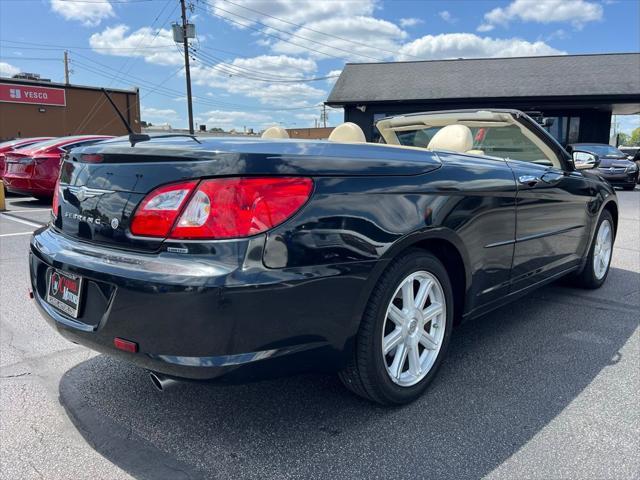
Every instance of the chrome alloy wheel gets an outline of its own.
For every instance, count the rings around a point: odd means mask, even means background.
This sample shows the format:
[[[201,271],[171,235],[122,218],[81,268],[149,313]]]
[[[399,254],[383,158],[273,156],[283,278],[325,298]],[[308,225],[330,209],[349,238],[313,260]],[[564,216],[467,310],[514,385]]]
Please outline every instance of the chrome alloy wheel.
[[[612,251],[613,237],[613,232],[611,224],[609,220],[605,219],[600,225],[596,236],[593,257],[593,264],[594,274],[597,279],[600,280],[604,277],[608,269]]]
[[[409,387],[418,383],[429,373],[439,353],[445,336],[446,320],[446,302],[442,286],[434,275],[426,271],[419,271],[411,274],[402,281],[396,290],[387,308],[382,333],[382,352],[387,372],[393,382],[404,387]]]

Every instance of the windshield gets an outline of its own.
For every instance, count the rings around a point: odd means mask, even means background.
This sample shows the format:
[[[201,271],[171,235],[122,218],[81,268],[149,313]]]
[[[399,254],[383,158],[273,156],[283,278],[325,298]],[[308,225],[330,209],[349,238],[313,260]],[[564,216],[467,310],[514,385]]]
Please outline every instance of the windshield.
[[[486,155],[508,159],[544,163],[551,163],[540,149],[533,142],[523,135],[520,129],[514,125],[497,127],[471,127],[470,130],[473,137],[473,144],[470,152],[474,154]],[[400,145],[427,148],[432,138],[443,127],[428,127],[420,129],[397,131],[396,136]]]
[[[625,157],[626,155],[618,149],[612,146],[608,145],[574,145],[573,150],[584,151],[598,155],[600,157]]]

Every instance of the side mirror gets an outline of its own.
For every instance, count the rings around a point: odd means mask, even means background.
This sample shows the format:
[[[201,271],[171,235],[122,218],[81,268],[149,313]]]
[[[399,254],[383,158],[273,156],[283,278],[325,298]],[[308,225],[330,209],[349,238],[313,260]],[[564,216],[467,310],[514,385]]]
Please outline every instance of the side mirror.
[[[600,162],[598,155],[592,153],[574,150],[572,154],[572,158],[574,163],[575,170],[581,170],[597,168],[599,166]]]

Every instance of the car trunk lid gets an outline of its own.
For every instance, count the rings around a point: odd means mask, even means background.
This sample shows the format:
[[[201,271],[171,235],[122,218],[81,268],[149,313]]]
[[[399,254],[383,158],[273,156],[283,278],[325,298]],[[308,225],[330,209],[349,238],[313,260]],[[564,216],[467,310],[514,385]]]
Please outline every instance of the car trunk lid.
[[[142,238],[131,235],[130,226],[135,210],[148,193],[161,185],[196,179],[236,176],[347,176],[416,175],[440,167],[440,162],[433,153],[367,144],[341,144],[326,142],[311,142],[271,141],[233,138],[197,143],[191,139],[168,139],[141,143],[133,147],[122,140],[107,142],[75,150],[66,158],[62,166],[58,193],[59,207],[54,224],[67,235],[88,241],[141,250],[157,250],[163,242],[162,238]]]

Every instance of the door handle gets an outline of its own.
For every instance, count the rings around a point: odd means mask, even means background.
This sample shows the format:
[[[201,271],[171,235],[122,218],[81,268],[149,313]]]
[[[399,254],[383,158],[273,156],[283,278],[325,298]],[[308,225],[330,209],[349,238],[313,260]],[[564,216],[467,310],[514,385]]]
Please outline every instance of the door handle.
[[[541,178],[541,180],[545,182],[545,183],[552,184],[556,183],[560,181],[564,178],[564,174],[559,172],[551,171],[547,171]]]
[[[527,185],[531,187],[535,186],[536,184],[540,182],[540,178],[533,175],[523,175],[518,177],[518,181],[520,184]]]

